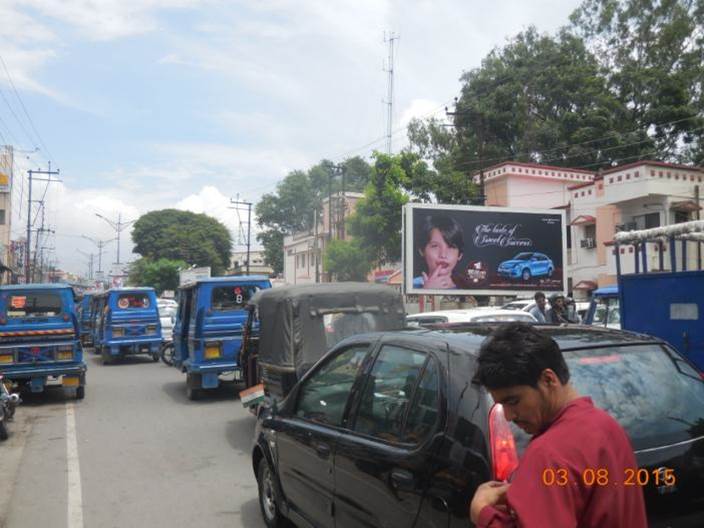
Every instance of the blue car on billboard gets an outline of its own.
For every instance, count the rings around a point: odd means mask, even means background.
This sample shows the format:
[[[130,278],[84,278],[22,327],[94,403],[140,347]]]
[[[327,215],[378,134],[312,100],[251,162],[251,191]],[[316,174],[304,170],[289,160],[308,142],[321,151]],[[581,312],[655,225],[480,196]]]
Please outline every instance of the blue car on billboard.
[[[500,263],[497,271],[500,276],[515,279],[521,279],[528,282],[531,278],[544,276],[551,277],[555,269],[553,262],[549,257],[542,253],[532,252],[523,252],[518,254],[511,259]]]

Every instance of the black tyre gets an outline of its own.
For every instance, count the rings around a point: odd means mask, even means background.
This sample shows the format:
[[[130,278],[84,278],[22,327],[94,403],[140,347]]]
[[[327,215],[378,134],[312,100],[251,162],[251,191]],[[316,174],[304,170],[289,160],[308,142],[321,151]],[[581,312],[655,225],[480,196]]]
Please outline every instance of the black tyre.
[[[280,513],[279,504],[278,490],[275,483],[275,476],[267,460],[263,457],[260,461],[257,470],[258,491],[260,508],[265,524],[270,528],[282,528],[290,525],[286,518]]]
[[[187,389],[186,394],[187,394],[187,398],[192,401],[195,401],[199,399],[201,395],[201,390],[187,385]]]
[[[101,347],[100,352],[102,360],[103,365],[107,365],[111,363],[112,359],[108,348],[106,347]]]
[[[530,270],[526,268],[526,269],[523,270],[522,275],[522,279],[525,281],[529,281],[531,278],[531,274]]]
[[[8,437],[8,433],[5,424],[4,420],[0,422],[0,441],[8,440],[7,439]]]
[[[175,350],[173,343],[166,343],[161,346],[160,351],[160,355],[162,362],[169,366],[173,365],[174,350]]]
[[[79,386],[76,390],[76,398],[77,400],[81,400],[84,399],[85,395],[85,386]]]
[[[158,353],[152,353],[152,358],[153,362],[158,362],[160,358],[160,354]]]

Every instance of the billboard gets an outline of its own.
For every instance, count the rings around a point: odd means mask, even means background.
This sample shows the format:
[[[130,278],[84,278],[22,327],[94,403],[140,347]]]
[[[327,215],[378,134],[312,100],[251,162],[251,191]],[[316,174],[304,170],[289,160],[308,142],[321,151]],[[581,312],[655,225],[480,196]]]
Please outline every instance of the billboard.
[[[495,207],[424,204],[415,203],[404,206],[404,275],[405,293],[410,294],[474,295],[528,295],[537,291],[550,292],[566,292],[566,235],[565,212],[560,210],[530,210]]]

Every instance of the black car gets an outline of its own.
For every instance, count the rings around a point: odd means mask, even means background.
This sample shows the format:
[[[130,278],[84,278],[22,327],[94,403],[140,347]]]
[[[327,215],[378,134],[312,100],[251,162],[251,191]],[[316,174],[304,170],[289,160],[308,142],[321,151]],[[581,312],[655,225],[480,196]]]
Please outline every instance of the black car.
[[[486,391],[471,383],[481,342],[491,330],[489,325],[451,326],[443,330],[400,331],[356,336],[339,343],[302,378],[285,400],[258,420],[252,462],[259,486],[260,505],[267,526],[280,526],[288,518],[300,526],[468,527],[468,505],[478,484],[491,479],[504,479],[510,474],[529,438],[517,428],[506,423],[501,410]],[[607,409],[629,433],[639,465],[645,470],[641,476],[651,526],[704,526],[704,381],[699,373],[667,344],[648,336],[599,328],[537,326],[558,342],[571,369],[572,381],[581,394],[591,396],[597,406]],[[654,475],[667,472],[675,478],[675,485],[656,484]]]

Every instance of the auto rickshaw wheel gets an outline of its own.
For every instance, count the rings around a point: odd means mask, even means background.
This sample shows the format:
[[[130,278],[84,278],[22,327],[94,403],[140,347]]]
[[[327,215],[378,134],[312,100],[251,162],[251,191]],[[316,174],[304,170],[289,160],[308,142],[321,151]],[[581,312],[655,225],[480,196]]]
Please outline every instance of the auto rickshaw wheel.
[[[194,374],[188,373],[186,378],[187,394],[188,399],[192,401],[199,399],[201,394],[202,380],[200,374]]]
[[[77,400],[81,400],[84,399],[85,395],[85,386],[79,386],[76,390],[76,398]]]
[[[257,468],[258,493],[261,512],[267,527],[272,528],[283,528],[291,525],[285,517],[280,513],[278,505],[278,494],[273,472],[266,458],[262,457]]]
[[[158,353],[152,353],[151,357],[152,357],[153,362],[158,362],[160,358],[160,354]]]
[[[0,441],[2,441],[7,440],[8,436],[8,433],[5,425],[5,421],[3,420],[1,421],[0,422]]]
[[[192,401],[198,400],[200,397],[200,389],[196,389],[189,386],[187,386],[187,398]]]
[[[102,346],[101,345],[100,352],[100,353],[102,360],[103,365],[107,365],[111,363],[112,360],[110,356],[109,349],[109,348]]]

